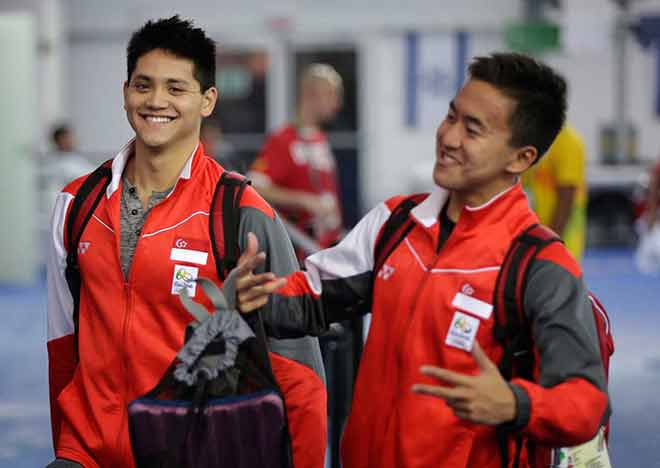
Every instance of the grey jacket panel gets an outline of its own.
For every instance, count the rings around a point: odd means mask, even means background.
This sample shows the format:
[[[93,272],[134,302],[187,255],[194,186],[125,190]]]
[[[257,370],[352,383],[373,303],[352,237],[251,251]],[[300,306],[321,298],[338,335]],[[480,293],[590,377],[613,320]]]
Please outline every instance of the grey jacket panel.
[[[84,467],[80,464],[76,462],[64,459],[62,459],[58,458],[52,462],[47,465],[46,468],[82,468]]]
[[[247,246],[247,235],[250,231],[255,234],[259,243],[259,251],[266,251],[266,261],[256,269],[255,273],[271,272],[278,276],[286,276],[300,269],[292,244],[277,214],[274,220],[258,209],[250,207],[242,207],[240,211],[239,236],[239,249],[243,252]],[[319,345],[317,338],[306,336],[293,339],[277,339],[269,336],[269,344],[270,350],[284,357],[295,360],[313,369],[325,383],[325,373]],[[271,302],[261,311],[267,333],[273,328],[277,328],[277,317],[269,313]]]
[[[533,339],[540,356],[540,369],[539,384],[545,387],[551,387],[567,379],[577,377],[584,378],[601,390],[606,391],[605,375],[600,355],[599,344],[595,321],[585,285],[582,278],[577,278],[561,266],[549,260],[537,260],[531,267],[524,296],[524,310],[532,324]]]
[[[585,379],[602,391],[607,392],[607,386],[601,358],[595,321],[585,285],[582,278],[577,278],[561,266],[549,260],[535,260],[530,269],[523,298],[525,313],[531,324],[534,343],[540,357],[540,367],[539,384],[547,389],[568,379],[577,377]],[[523,388],[515,384],[510,384],[516,400],[517,413],[515,420],[502,426],[508,430],[521,430],[528,424],[531,414],[531,402],[527,393]],[[609,417],[611,412],[609,406],[602,418],[604,423]]]

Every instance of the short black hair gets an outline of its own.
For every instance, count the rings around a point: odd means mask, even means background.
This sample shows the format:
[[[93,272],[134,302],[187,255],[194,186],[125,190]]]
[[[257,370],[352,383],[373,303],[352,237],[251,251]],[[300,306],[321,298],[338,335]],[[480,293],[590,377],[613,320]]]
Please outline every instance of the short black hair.
[[[191,60],[194,65],[194,76],[201,85],[201,91],[204,92],[215,85],[216,63],[216,46],[214,41],[206,36],[205,32],[200,28],[195,27],[191,21],[182,19],[177,15],[170,18],[149,21],[132,35],[127,47],[127,74],[129,82],[139,58],[153,50],[160,49],[172,54],[177,57]]]
[[[488,83],[516,102],[516,106],[509,119],[509,124],[512,133],[510,144],[517,148],[529,145],[535,147],[538,153],[537,161],[545,154],[555,139],[565,122],[567,105],[567,85],[565,79],[553,69],[532,57],[518,53],[495,53],[488,56],[474,58],[468,69],[470,78]]]
[[[59,124],[54,127],[51,134],[51,138],[54,143],[56,143],[66,134],[71,132],[70,126],[68,124],[64,123],[63,124]]]

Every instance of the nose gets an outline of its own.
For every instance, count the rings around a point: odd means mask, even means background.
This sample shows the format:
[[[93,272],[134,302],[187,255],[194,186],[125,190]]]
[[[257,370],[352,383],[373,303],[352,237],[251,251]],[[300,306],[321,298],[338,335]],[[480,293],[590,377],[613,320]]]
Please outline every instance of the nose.
[[[168,107],[167,95],[166,90],[161,87],[157,86],[151,90],[145,103],[149,108],[154,109],[163,109]]]
[[[459,124],[454,122],[450,122],[446,119],[439,127],[437,133],[437,140],[439,144],[446,147],[451,149],[455,149],[460,148],[461,144],[462,134]]]

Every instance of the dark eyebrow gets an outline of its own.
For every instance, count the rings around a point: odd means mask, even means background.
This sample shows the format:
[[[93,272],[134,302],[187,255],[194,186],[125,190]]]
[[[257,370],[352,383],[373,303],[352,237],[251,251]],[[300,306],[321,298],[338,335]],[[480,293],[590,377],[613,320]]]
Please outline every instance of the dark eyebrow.
[[[171,79],[167,79],[167,84],[172,85],[176,85],[189,87],[190,85],[190,83],[188,81],[180,79],[170,78]]]
[[[462,118],[469,124],[474,125],[478,127],[483,131],[487,130],[487,126],[479,118],[470,115],[466,115]],[[458,112],[455,105],[454,100],[449,102],[449,107],[452,112],[456,113]]]
[[[169,85],[174,85],[178,86],[191,87],[191,83],[185,80],[173,78],[170,78],[165,81]],[[139,75],[135,75],[134,78],[135,81],[140,81],[153,82],[152,78],[146,75],[141,74]]]
[[[465,117],[464,115],[464,120],[469,124],[475,125],[476,126],[481,130],[486,130],[487,128],[485,124],[479,119],[473,116],[467,115]]]

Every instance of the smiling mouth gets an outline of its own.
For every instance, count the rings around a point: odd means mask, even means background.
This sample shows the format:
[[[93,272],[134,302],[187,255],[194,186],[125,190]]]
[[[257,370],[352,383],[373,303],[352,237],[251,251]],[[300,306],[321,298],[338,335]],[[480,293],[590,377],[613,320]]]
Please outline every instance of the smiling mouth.
[[[169,123],[176,119],[176,117],[165,116],[149,115],[140,114],[141,117],[145,120],[150,123],[163,124]]]
[[[448,151],[441,150],[439,155],[438,162],[448,164],[446,163],[453,164],[459,164],[459,161],[447,152]]]

